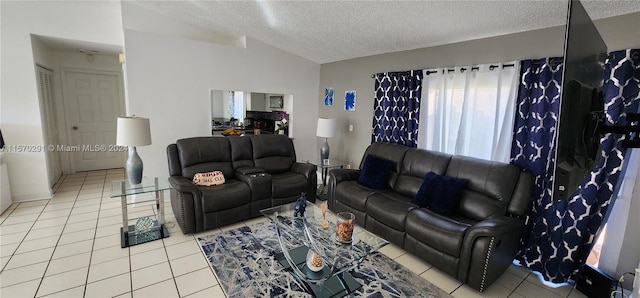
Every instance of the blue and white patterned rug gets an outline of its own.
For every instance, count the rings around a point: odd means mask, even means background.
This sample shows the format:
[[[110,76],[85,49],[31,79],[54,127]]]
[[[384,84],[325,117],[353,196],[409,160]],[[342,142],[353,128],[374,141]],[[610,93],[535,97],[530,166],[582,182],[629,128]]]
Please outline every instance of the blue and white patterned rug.
[[[274,255],[280,251],[275,229],[271,223],[265,222],[244,227],[221,234],[212,235],[198,238],[199,243],[203,252],[209,261],[227,297],[309,297],[295,281],[293,277],[275,260]],[[358,297],[451,297],[447,293],[431,284],[416,274],[379,252],[375,252],[367,257],[360,266],[353,271],[352,276],[364,286],[352,294]]]

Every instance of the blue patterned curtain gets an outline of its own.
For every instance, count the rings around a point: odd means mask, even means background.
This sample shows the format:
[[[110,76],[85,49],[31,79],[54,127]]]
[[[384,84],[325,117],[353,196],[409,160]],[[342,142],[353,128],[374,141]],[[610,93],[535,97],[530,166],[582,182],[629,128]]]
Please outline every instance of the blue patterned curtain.
[[[623,173],[623,157],[627,151],[621,147],[622,135],[606,134],[601,139],[601,157],[597,165],[568,200],[553,201],[551,197],[551,177],[553,170],[554,156],[553,147],[555,127],[559,105],[559,94],[561,74],[561,66],[553,67],[548,58],[536,62],[531,60],[521,61],[521,83],[518,98],[518,108],[514,128],[514,138],[512,148],[512,162],[536,174],[536,184],[532,197],[532,205],[526,220],[526,227],[517,258],[523,266],[530,268],[541,273],[545,280],[553,282],[564,282],[575,278],[584,264],[603,219],[614,199],[613,192],[618,179]],[[606,124],[621,125],[626,124],[626,113],[638,111],[640,82],[640,65],[639,50],[625,50],[611,53],[605,67],[605,82],[604,87]]]
[[[398,72],[380,73],[375,75],[375,92],[372,142],[386,142],[395,143],[411,147],[417,147],[419,113],[422,83],[422,70],[414,70],[405,72]]]

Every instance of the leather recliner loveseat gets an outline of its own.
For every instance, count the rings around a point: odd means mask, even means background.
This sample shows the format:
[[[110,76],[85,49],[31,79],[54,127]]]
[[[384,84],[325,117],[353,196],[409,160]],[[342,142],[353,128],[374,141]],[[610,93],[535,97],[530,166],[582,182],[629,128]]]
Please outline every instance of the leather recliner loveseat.
[[[330,172],[328,201],[329,209],[335,212],[350,212],[355,214],[357,223],[427,262],[433,266],[481,292],[502,275],[514,259],[524,225],[523,217],[529,204],[533,180],[532,175],[513,165],[462,156],[458,156],[386,143],[374,143],[367,148],[359,169],[335,169]],[[450,177],[468,179],[468,183],[462,191],[459,204],[452,215],[444,216],[426,208],[421,208],[412,202],[422,184],[424,176],[429,172]],[[358,180],[365,158],[369,154],[393,161],[395,165],[386,184],[383,189],[372,189],[360,184]]]
[[[167,147],[169,174],[171,205],[177,221],[183,233],[198,232],[260,216],[259,210],[296,201],[304,191],[309,201],[314,201],[317,184],[316,165],[296,162],[296,155],[292,140],[283,135],[264,135],[224,137],[197,137],[181,139]],[[221,170],[225,178],[225,184],[210,186],[200,186],[191,182],[195,173],[203,173]]]

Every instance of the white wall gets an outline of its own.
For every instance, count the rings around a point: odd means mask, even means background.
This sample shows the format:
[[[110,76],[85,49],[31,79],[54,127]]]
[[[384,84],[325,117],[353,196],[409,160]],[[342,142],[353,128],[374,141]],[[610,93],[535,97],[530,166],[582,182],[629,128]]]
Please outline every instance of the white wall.
[[[43,136],[38,101],[35,73],[35,66],[31,40],[31,34],[43,35],[75,40],[80,40],[103,44],[123,45],[123,37],[120,6],[119,1],[99,2],[74,2],[62,1],[14,2],[0,1],[0,54],[1,75],[0,84],[0,126],[7,144],[36,145],[43,145]],[[32,153],[10,153],[2,156],[7,162],[13,201],[20,201],[46,198],[50,197],[44,152],[34,152]]]
[[[210,135],[210,90],[258,90],[274,93],[293,94],[293,112],[303,114],[295,119],[296,134],[293,135],[298,159],[307,158],[315,152],[315,124],[307,120],[317,118],[317,106],[314,102],[317,95],[320,68],[318,64],[247,38],[245,49],[203,41],[132,30],[128,30],[129,19],[137,19],[140,8],[132,8],[126,2],[123,6],[123,22],[125,30],[125,53],[128,60],[125,64],[128,92],[127,113],[148,117],[151,125],[152,145],[137,148],[144,163],[144,176],[168,176],[166,146],[181,138]]]

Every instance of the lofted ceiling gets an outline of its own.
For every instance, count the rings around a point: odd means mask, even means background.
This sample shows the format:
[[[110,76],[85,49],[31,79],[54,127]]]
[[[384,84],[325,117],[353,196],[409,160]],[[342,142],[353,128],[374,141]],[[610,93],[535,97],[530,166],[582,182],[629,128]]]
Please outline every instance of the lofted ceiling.
[[[245,36],[318,63],[326,63],[390,52],[408,50],[557,26],[566,24],[567,0],[549,0],[545,1],[517,0],[490,1],[484,0],[448,1],[444,0],[430,1],[220,1],[184,0],[180,1],[132,1],[128,2],[191,25],[231,36]],[[593,20],[631,13],[640,12],[640,0],[582,0],[583,5]]]

